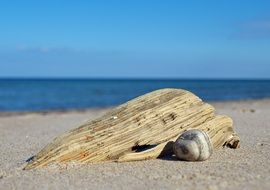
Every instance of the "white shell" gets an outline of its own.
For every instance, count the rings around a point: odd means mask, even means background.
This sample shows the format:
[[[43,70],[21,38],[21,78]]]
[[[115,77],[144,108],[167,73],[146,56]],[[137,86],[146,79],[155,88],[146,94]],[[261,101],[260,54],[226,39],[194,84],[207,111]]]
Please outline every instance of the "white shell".
[[[209,137],[204,131],[197,129],[193,129],[188,131],[187,131],[180,135],[175,142],[173,146],[173,149],[174,153],[178,159],[188,161],[202,161],[208,159],[211,155],[213,151],[213,146]]]

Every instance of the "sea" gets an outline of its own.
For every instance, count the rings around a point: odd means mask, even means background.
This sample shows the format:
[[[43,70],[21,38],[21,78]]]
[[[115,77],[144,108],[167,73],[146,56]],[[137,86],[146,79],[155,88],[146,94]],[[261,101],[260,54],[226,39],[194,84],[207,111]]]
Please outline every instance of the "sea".
[[[62,110],[97,108],[103,108],[118,105],[136,97],[152,91],[163,88],[178,88],[188,90],[199,96],[202,99],[206,101],[220,101],[243,100],[270,98],[270,80],[221,80],[189,79],[166,80],[158,79],[0,79],[0,111],[6,111],[10,112],[17,111],[39,111]]]

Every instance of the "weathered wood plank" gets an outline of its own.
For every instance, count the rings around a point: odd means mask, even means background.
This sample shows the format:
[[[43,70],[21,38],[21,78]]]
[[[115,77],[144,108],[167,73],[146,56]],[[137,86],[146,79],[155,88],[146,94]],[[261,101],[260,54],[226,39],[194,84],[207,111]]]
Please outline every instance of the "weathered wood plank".
[[[193,94],[187,91],[178,89],[162,89],[139,97],[117,107],[98,119],[86,123],[56,138],[35,156],[31,162],[29,162],[25,169],[35,168],[47,165],[53,163],[64,163],[73,160],[83,163],[109,161],[129,161],[156,158],[163,152],[170,151],[169,144],[182,133],[187,130],[193,128],[200,128],[208,133],[216,149],[226,144],[236,149],[239,143],[239,139],[233,130],[232,121],[228,116],[215,116],[213,107],[206,103],[202,102],[202,100]],[[146,145],[156,145],[156,146],[141,152],[136,152],[134,148]]]

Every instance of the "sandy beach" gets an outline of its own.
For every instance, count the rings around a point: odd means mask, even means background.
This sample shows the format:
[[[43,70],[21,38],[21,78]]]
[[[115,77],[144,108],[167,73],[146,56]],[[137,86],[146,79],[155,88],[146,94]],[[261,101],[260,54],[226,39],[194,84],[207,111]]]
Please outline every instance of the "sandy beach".
[[[168,158],[135,162],[123,163],[106,163],[83,165],[69,164],[65,166],[52,166],[40,169],[26,171],[22,170],[27,159],[35,154],[55,137],[70,129],[74,128],[84,122],[98,117],[105,113],[108,109],[96,109],[80,111],[34,113],[0,113],[0,189],[6,190],[11,189],[214,189],[270,189],[270,99],[264,100],[228,102],[216,102],[212,103],[219,114],[226,114],[233,118],[235,128],[241,139],[241,147],[235,150],[226,148],[215,151],[209,160],[202,162],[189,162],[179,161]]]

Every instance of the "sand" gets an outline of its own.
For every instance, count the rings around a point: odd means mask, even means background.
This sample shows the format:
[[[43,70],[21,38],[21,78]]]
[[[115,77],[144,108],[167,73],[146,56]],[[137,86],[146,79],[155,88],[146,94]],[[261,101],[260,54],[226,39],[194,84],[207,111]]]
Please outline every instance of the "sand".
[[[69,164],[65,166],[51,166],[46,168],[27,171],[22,170],[26,160],[37,152],[55,137],[68,130],[73,128],[89,119],[93,119],[103,114],[106,110],[102,109],[79,111],[59,112],[14,114],[4,113],[0,113],[0,189],[6,190],[11,189],[257,189],[270,189],[270,100],[257,100],[255,101],[246,101],[213,103],[219,114],[226,114],[232,117],[234,121],[236,130],[241,138],[241,148],[235,150],[229,149],[222,149],[215,151],[209,160],[202,162],[186,162],[168,158],[144,161],[124,163],[106,163],[83,165]]]

